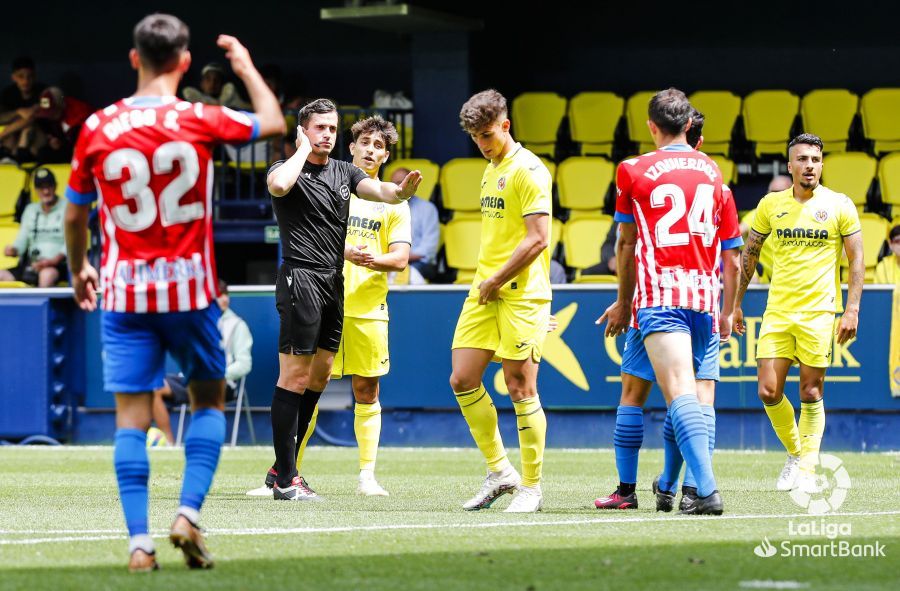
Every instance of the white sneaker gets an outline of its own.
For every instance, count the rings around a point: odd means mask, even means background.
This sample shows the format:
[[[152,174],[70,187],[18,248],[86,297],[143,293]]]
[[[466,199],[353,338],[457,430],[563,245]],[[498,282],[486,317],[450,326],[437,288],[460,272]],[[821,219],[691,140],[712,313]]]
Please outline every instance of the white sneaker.
[[[510,466],[504,470],[499,472],[489,472],[481,488],[476,495],[466,502],[462,507],[466,510],[471,511],[489,508],[502,494],[513,493],[520,483],[521,478],[516,470]]]
[[[264,485],[258,488],[250,490],[246,492],[246,496],[257,497],[268,497],[273,495],[272,488]]]
[[[543,502],[542,492],[540,486],[530,487],[520,485],[512,501],[505,511],[507,513],[532,513],[542,510]]]
[[[361,471],[358,483],[357,493],[364,496],[389,496],[389,494],[375,479],[373,471]]]
[[[808,495],[816,495],[822,493],[827,486],[827,481],[821,480],[814,471],[809,471],[805,469],[801,469],[794,485],[795,488]]]
[[[800,460],[799,456],[789,454],[785,464],[776,482],[776,490],[781,491],[789,491],[793,489],[797,480],[800,470]]]

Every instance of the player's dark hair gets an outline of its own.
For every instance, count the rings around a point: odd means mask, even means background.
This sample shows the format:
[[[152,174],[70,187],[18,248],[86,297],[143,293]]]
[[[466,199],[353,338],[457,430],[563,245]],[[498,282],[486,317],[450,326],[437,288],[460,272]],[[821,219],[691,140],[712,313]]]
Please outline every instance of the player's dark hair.
[[[670,88],[654,95],[649,102],[648,113],[649,119],[664,133],[671,136],[676,136],[683,132],[694,110],[685,94],[681,90]]]
[[[384,119],[379,114],[356,122],[351,128],[352,137],[354,142],[358,140],[360,136],[375,133],[379,133],[388,146],[396,144],[399,138],[398,133],[392,123]]]
[[[889,236],[889,240],[892,241],[897,237],[900,236],[900,225],[895,225],[890,231]]]
[[[27,69],[34,70],[36,69],[34,60],[29,56],[19,56],[14,59],[11,64],[11,70],[14,72],[21,69]]]
[[[305,128],[313,114],[325,114],[338,111],[334,102],[325,98],[319,98],[309,103],[300,109],[298,113],[298,121],[301,126]]]
[[[822,139],[815,135],[810,133],[803,133],[793,138],[788,145],[788,154],[793,146],[802,144],[806,145],[817,146],[820,150],[820,152],[824,150],[824,145]]]
[[[694,107],[691,117],[691,126],[686,133],[687,144],[696,149],[701,138],[702,134],[702,130],[705,122],[705,118],[703,114]]]
[[[471,134],[488,125],[507,118],[508,111],[506,98],[495,89],[488,89],[474,95],[463,104],[460,113],[460,125],[465,132]]]
[[[187,25],[175,16],[161,13],[154,13],[143,18],[135,27],[133,33],[134,44],[143,65],[155,71],[166,71],[175,66],[177,57],[188,48],[190,34]]]

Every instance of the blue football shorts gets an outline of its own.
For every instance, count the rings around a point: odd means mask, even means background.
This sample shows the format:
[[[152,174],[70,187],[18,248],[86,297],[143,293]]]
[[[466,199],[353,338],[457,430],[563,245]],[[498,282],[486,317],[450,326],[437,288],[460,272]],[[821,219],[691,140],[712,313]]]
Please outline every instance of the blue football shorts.
[[[116,393],[136,393],[149,392],[162,387],[165,375],[166,353],[170,354],[178,364],[187,381],[224,379],[225,355],[217,322],[221,315],[220,309],[214,304],[205,309],[196,311],[160,313],[128,313],[103,311],[101,319],[101,336],[103,348],[104,389]]]
[[[692,336],[693,365],[697,380],[719,380],[719,334],[712,331],[712,315],[691,310],[675,308],[645,308],[638,311],[638,325],[643,329],[628,328],[621,369],[622,373],[632,375],[650,382],[656,382],[655,374],[643,343],[644,335],[656,332],[685,332]]]

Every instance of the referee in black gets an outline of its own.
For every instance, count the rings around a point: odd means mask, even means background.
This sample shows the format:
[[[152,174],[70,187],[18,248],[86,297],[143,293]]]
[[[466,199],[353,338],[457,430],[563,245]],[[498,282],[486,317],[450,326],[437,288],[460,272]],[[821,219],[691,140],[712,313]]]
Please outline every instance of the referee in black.
[[[355,247],[344,248],[351,193],[368,200],[395,204],[407,200],[414,195],[421,181],[420,171],[410,172],[400,185],[373,179],[353,164],[328,158],[337,138],[338,114],[334,103],[326,99],[318,99],[301,108],[298,117],[297,151],[291,158],[273,163],[267,175],[268,189],[273,198],[273,208],[279,228],[283,259],[276,281],[276,306],[280,319],[279,352],[279,376],[272,401],[271,414],[276,463],[267,476],[267,486],[274,478],[273,495],[275,500],[308,500],[317,498],[296,471],[296,443],[302,441],[320,396],[329,380],[335,354],[341,341],[343,318],[343,263],[345,256],[354,263],[364,263],[373,256]]]

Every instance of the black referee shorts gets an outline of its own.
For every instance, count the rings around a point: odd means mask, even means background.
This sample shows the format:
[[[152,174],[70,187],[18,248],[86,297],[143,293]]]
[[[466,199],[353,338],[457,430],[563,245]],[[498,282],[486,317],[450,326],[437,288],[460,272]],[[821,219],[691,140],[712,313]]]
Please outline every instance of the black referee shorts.
[[[294,355],[315,354],[318,348],[337,353],[341,340],[343,321],[343,301],[344,295],[342,270],[309,270],[283,264],[279,270],[275,289],[276,306],[280,319],[279,352]]]

